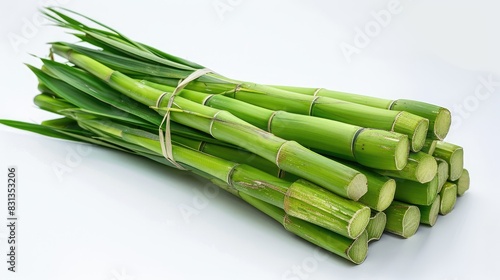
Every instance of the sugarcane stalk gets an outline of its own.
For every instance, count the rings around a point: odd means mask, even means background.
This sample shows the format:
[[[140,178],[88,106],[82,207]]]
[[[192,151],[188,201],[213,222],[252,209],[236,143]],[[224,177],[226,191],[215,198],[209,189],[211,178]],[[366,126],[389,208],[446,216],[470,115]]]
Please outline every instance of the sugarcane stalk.
[[[406,111],[416,115],[418,115],[429,120],[429,130],[428,137],[434,139],[443,140],[448,133],[451,125],[451,114],[449,110],[445,108],[427,103],[413,100],[402,99],[396,100],[391,100],[355,94],[324,89],[305,88],[285,86],[276,86],[279,88],[303,94],[328,97],[346,101],[384,109],[402,111]]]
[[[439,193],[444,185],[447,181],[449,177],[449,165],[445,160],[438,158],[436,158],[436,160],[438,164],[437,174],[438,180],[438,188],[437,192]]]
[[[404,238],[408,238],[414,235],[417,231],[420,224],[420,212],[418,207],[416,206],[404,203],[398,201],[394,201],[389,208],[384,211],[387,216],[387,221],[385,231],[395,234]]]
[[[228,185],[227,182],[219,179],[199,170],[193,169],[193,172],[209,180],[216,185],[234,195],[244,200],[266,214],[283,224],[288,231],[299,236],[312,243],[346,259],[354,263],[359,264],[363,262],[367,254],[367,235],[366,231],[354,240],[335,233],[305,221],[289,216],[280,208],[259,200],[244,193],[241,193],[232,186]],[[61,119],[45,121],[43,126],[0,120],[1,123],[15,127],[20,128],[29,126],[29,130],[35,132],[35,128],[40,127],[36,132],[53,137],[88,142],[83,139],[85,138],[77,139],[66,138],[61,132],[65,132],[69,126],[71,132],[75,121],[66,119]],[[136,146],[132,148],[136,154],[150,159],[166,165],[170,167],[176,167],[163,157],[143,153],[136,150],[139,146]],[[102,141],[99,145],[106,144]],[[107,144],[102,146],[109,147]],[[126,142],[120,142],[121,145]]]
[[[420,150],[424,144],[428,127],[428,120],[419,116],[403,111],[391,111],[325,97],[316,97],[298,94],[267,86],[259,85],[254,83],[236,82],[232,85],[224,84],[222,86],[214,87],[209,83],[194,82],[186,87],[190,89],[210,93],[215,92],[252,104],[272,110],[281,110],[297,114],[308,115],[329,119],[362,127],[392,131],[408,135],[410,142],[411,149],[416,152]],[[174,86],[177,82],[172,80],[150,77],[148,80],[159,83]],[[221,92],[220,88],[225,88]]]
[[[411,204],[420,205],[428,205],[432,204],[435,199],[437,195],[438,183],[438,179],[436,175],[435,178],[429,182],[424,184],[409,180],[400,179],[396,179],[396,186],[395,199],[404,202]]]
[[[191,148],[204,153],[230,161],[251,166],[261,170],[269,174],[288,181],[294,181],[300,179],[297,176],[286,172],[280,169],[274,164],[257,155],[244,150],[233,147],[197,140],[177,135],[172,135],[172,142],[183,146]]]
[[[241,150],[226,146],[194,140],[179,136],[172,136],[173,141],[208,154],[228,160],[252,166],[270,174],[289,181],[293,181],[298,179],[295,175],[284,172],[264,159],[254,154]],[[361,197],[358,201],[376,211],[383,211],[389,206],[393,199],[396,187],[396,182],[392,179],[374,172],[357,164],[346,161],[339,162],[364,174],[368,180],[368,190],[366,194]]]
[[[171,120],[210,134],[215,138],[241,147],[277,164],[282,169],[318,184],[327,189],[344,197],[357,200],[367,191],[366,176],[354,170],[313,152],[293,141],[284,140],[247,123],[227,112],[204,106],[180,97],[176,95],[174,102],[175,110],[171,110]],[[162,91],[146,86],[92,59],[77,53],[65,47],[56,44],[52,46],[54,52],[89,72],[123,94],[148,106],[155,106],[159,97],[163,95]],[[171,94],[166,94],[157,110],[161,114],[166,114],[165,107]],[[303,162],[309,163],[305,166]]]
[[[399,171],[383,170],[377,170],[377,172],[383,175],[391,177],[409,180],[414,181],[421,183],[425,183],[429,182],[436,176],[437,170],[437,165],[436,161],[433,156],[423,152],[419,152],[417,153],[410,153],[407,165],[403,169]]]
[[[350,238],[355,239],[364,231],[368,223],[370,214],[370,209],[360,203],[342,198],[302,179],[292,182],[283,180],[247,165],[235,163],[205,154],[195,150],[177,145],[173,145],[174,158],[180,163],[224,181],[241,193],[245,193],[280,208],[284,209],[287,214],[313,223]],[[109,121],[78,119],[79,125],[85,129],[92,128],[105,134],[148,149],[162,156],[161,146],[157,136],[141,130],[133,129]]]
[[[439,213],[442,215],[446,215],[448,214],[453,210],[456,203],[457,197],[457,185],[453,183],[449,182],[446,182],[443,187],[440,193],[440,197],[441,197]]]
[[[460,177],[457,181],[453,182],[454,183],[457,185],[457,195],[459,196],[463,196],[470,186],[470,178],[469,171],[466,169],[464,169],[461,176]]]
[[[384,212],[380,212],[372,211],[372,216],[371,214],[370,220],[366,229],[366,231],[368,234],[368,242],[380,240],[384,232],[386,226],[387,218],[386,214]]]
[[[436,198],[432,204],[428,206],[422,205],[416,205],[419,209],[421,214],[420,223],[425,224],[430,226],[434,226],[436,222],[439,215],[441,199],[440,195],[438,194]]]
[[[433,155],[434,152],[436,148],[438,141],[439,140],[436,140],[428,138],[427,140],[426,138],[424,145],[421,150],[421,152],[428,153],[426,154]]]
[[[250,123],[279,137],[289,140],[293,140],[305,146],[319,151],[323,154],[327,154],[357,162],[368,167],[390,170],[399,170],[405,166],[407,161],[409,143],[406,135],[388,131],[364,129],[360,127],[322,118],[291,113],[284,111],[273,111],[218,94],[208,94],[191,90],[182,90],[179,95],[192,101],[218,109],[225,110]],[[173,92],[175,88],[170,86],[151,82],[146,80],[139,81],[148,86],[167,92]]]
[[[444,160],[448,163],[449,167],[449,181],[455,181],[459,179],[463,171],[464,157],[463,148],[457,145],[441,141],[437,143],[436,148],[434,152],[434,157],[440,158]]]
[[[337,234],[315,225],[288,215],[281,209],[272,205],[256,199],[252,197],[241,193],[241,198],[253,206],[283,225],[286,230],[314,244],[348,260],[356,264],[360,264],[366,259],[368,248],[368,234],[365,230],[358,238],[353,240]]]
[[[368,190],[366,194],[361,197],[358,201],[374,210],[378,212],[384,211],[392,202],[394,198],[396,189],[396,182],[392,179],[375,172],[374,171],[355,163],[346,161],[340,161],[341,163],[358,171],[364,174],[367,178],[368,186]]]

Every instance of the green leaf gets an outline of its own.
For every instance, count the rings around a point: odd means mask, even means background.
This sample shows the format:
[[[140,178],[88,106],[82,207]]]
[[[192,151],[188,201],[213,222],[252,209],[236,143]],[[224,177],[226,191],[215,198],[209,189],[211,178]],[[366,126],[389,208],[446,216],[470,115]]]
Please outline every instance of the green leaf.
[[[66,101],[89,112],[115,119],[136,124],[140,124],[147,125],[148,123],[141,119],[133,115],[127,113],[119,109],[102,102],[90,96],[66,83],[60,80],[54,78],[39,69],[32,66],[28,66],[43,83],[53,92],[58,96],[62,98]],[[47,104],[52,100],[55,102],[57,101],[50,98],[45,100]],[[70,109],[65,109],[63,110],[58,110],[57,113],[60,113],[64,111],[68,111]]]
[[[98,79],[85,72],[69,66],[49,60],[42,60],[47,69],[58,76],[62,80],[73,87],[79,90],[83,93],[91,96],[101,101],[125,112],[136,116],[157,126],[161,124],[162,117],[148,107],[116,91]]]
[[[11,127],[43,135],[55,138],[67,140],[76,140],[75,138],[70,136],[48,127],[37,124],[29,123],[18,121],[2,119],[0,119],[0,123]]]
[[[97,50],[88,48],[73,44],[65,43],[58,43],[55,44],[63,45],[72,49],[79,53],[89,57],[115,70],[125,74],[149,75],[179,79],[183,79],[190,75],[193,71],[181,70],[174,68],[146,62],[105,51]]]

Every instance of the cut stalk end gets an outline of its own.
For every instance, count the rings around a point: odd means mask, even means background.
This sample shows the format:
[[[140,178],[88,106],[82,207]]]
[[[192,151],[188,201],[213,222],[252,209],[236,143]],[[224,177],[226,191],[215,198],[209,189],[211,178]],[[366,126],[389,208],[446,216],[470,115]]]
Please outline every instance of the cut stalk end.
[[[434,156],[442,159],[446,161],[449,165],[449,181],[455,181],[459,179],[463,171],[464,153],[462,147],[450,143],[444,142],[438,142],[436,148],[434,152]]]
[[[400,133],[408,135],[411,141],[411,151],[417,152],[421,150],[425,143],[429,126],[429,121],[426,119],[416,115],[407,112],[401,111],[398,116],[394,123],[393,130]]]
[[[443,140],[447,135],[449,131],[451,124],[451,114],[449,110],[445,108],[440,108],[436,117],[433,130],[435,135],[439,140]]]
[[[404,238],[408,238],[414,235],[418,229],[420,222],[420,211],[418,207],[396,201],[394,201],[391,205],[385,212],[387,216],[387,222],[385,230],[389,232],[400,236]]]
[[[391,177],[396,178],[409,180],[421,183],[426,183],[431,181],[435,177],[437,170],[437,165],[436,161],[433,156],[423,152],[416,153],[410,153],[407,165],[403,169],[398,171],[384,170],[377,170],[378,173]]]
[[[429,139],[430,138],[426,139],[425,143],[421,151],[422,152],[426,153],[430,155],[433,155],[434,152],[437,144],[439,140]]]
[[[445,108],[435,105],[427,103],[414,100],[399,99],[393,102],[390,108],[392,110],[402,111],[406,111],[411,113],[422,117],[429,120],[428,137],[432,139],[437,139],[441,140],[444,139],[448,132],[451,124],[451,115],[449,111]]]
[[[360,203],[340,197],[311,183],[304,180],[298,180],[289,187],[284,199],[284,210],[289,215],[312,223],[351,239],[356,239],[365,229],[369,221],[370,215],[370,211],[368,207]]]
[[[449,167],[448,163],[444,160],[442,159],[436,158],[436,160],[438,164],[437,177],[438,175],[438,193],[440,192],[443,186],[447,181],[449,177]]]
[[[460,177],[455,183],[457,184],[457,195],[460,196],[464,195],[465,192],[469,189],[470,185],[470,177],[469,173],[467,169],[464,169],[461,176]]]
[[[456,149],[458,150],[454,151],[450,159],[450,171],[449,178],[451,181],[455,181],[459,179],[463,171],[464,160],[463,155],[463,149]]]
[[[445,183],[440,193],[441,199],[441,203],[439,213],[442,215],[446,215],[450,213],[453,210],[456,203],[457,195],[457,185],[453,183],[449,182]]]
[[[416,179],[421,183],[425,183],[429,182],[436,176],[437,168],[438,168],[436,160],[431,156],[427,154],[423,153],[424,157],[420,157],[420,161],[415,171]]]
[[[429,206],[418,206],[421,213],[421,217],[420,222],[427,225],[432,226],[430,227],[434,226],[437,220],[439,214],[440,208],[441,197],[438,194],[434,202]]]
[[[360,173],[355,176],[352,180],[347,187],[347,193],[349,198],[355,201],[358,201],[363,195],[367,193],[367,180],[366,176]]]
[[[379,240],[383,234],[386,225],[387,219],[386,214],[383,212],[372,212],[372,214],[368,225],[366,230],[368,234],[368,242]]]
[[[381,209],[379,210],[382,211],[388,208],[394,199],[394,197],[396,190],[396,184],[395,180],[391,179],[392,180],[389,180],[383,185],[381,190],[380,191],[379,201],[378,202],[377,209]]]
[[[375,129],[363,129],[356,138],[353,148],[354,148],[354,156],[357,162],[367,167],[376,168],[387,170],[401,170],[406,166],[409,153],[409,141],[408,136],[403,134]]]
[[[354,238],[358,238],[365,230],[369,222],[371,211],[369,207],[364,207],[356,212],[353,216],[349,222],[348,231],[350,237]]]
[[[352,262],[356,264],[360,264],[366,259],[368,250],[368,233],[364,232],[358,237],[352,244],[348,249],[347,254],[349,258]]]

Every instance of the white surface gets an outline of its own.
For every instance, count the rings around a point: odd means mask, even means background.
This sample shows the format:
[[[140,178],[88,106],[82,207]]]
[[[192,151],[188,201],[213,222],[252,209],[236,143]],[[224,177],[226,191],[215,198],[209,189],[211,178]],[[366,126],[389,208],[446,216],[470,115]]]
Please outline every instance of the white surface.
[[[498,108],[500,89],[498,83],[482,101],[473,96],[482,76],[500,81],[499,3],[494,1],[400,1],[401,9],[370,43],[347,61],[340,48],[342,42],[353,44],[356,27],[365,28],[373,19],[372,13],[387,8],[389,1],[260,1],[234,0],[180,1],[100,1],[46,0],[47,4],[59,3],[109,24],[133,38],[200,63],[229,76],[258,82],[318,86],[390,98],[409,98],[423,100],[455,109],[465,104],[466,108],[448,139],[465,147],[466,165],[472,176],[471,190],[459,200],[455,211],[439,220],[433,229],[422,227],[412,239],[404,240],[388,235],[370,247],[368,259],[361,266],[353,266],[335,256],[323,257],[315,247],[287,233],[276,223],[225,193],[211,194],[205,182],[184,173],[170,170],[142,159],[95,147],[89,148],[0,126],[0,178],[6,178],[7,165],[16,165],[19,170],[19,266],[16,275],[6,271],[5,257],[6,251],[6,183],[2,179],[0,195],[0,279],[347,279],[438,279],[442,280],[497,279],[500,272],[497,262],[499,249],[498,198],[500,194],[495,175],[498,171]],[[22,63],[40,64],[27,53],[44,56],[49,52],[45,42],[66,38],[60,29],[28,24],[37,14],[37,4],[11,0],[0,12],[0,76],[1,82],[0,117],[38,122],[49,116],[35,108],[31,101],[36,92],[37,81]],[[65,165],[72,170],[59,177],[54,171],[54,164]],[[179,210],[187,207],[197,209],[187,222]],[[287,274],[294,266],[303,266],[304,275]],[[17,47],[8,40],[14,35],[25,37]],[[213,4],[231,9],[218,14]],[[71,151],[86,154],[76,159]]]

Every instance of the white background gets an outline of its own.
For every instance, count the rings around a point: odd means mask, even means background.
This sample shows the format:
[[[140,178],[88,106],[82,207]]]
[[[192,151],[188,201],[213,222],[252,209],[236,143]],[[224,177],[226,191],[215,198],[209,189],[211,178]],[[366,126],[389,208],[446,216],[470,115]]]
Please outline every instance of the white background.
[[[434,228],[423,227],[409,241],[388,235],[370,246],[369,256],[364,264],[355,267],[335,256],[324,257],[324,252],[289,234],[278,224],[227,194],[221,192],[214,195],[207,183],[182,172],[170,170],[145,160],[116,152],[52,139],[0,126],[0,179],[0,236],[0,279],[291,279],[437,279],[442,280],[497,279],[500,272],[497,260],[500,249],[498,238],[498,157],[500,83],[486,91],[481,86],[481,79],[500,81],[499,3],[494,1],[399,1],[399,8],[386,25],[375,24],[373,13],[386,10],[390,1],[266,1],[262,0],[120,1],[103,1],[45,0],[42,4],[23,1],[4,1],[0,14],[0,118],[39,122],[50,116],[32,105],[32,98],[37,92],[37,80],[22,63],[40,64],[31,54],[45,57],[48,53],[46,42],[64,39],[76,41],[55,27],[41,26],[37,9],[43,4],[61,4],[109,24],[131,37],[177,55],[190,59],[231,77],[264,83],[287,84],[329,88],[395,99],[404,98],[418,99],[448,107],[455,113],[455,125],[447,140],[464,146],[466,153],[466,165],[472,176],[471,191],[458,200],[455,211],[439,220]],[[6,255],[6,174],[9,165],[17,165],[19,182],[18,274],[7,272]],[[356,28],[363,30],[368,27],[372,32],[368,42],[355,44]],[[340,49],[348,44],[356,48],[358,52],[346,57]],[[179,211],[190,207],[197,211],[187,218]],[[295,265],[304,272],[300,275],[287,274]],[[57,174],[53,166],[68,167],[68,172]]]

